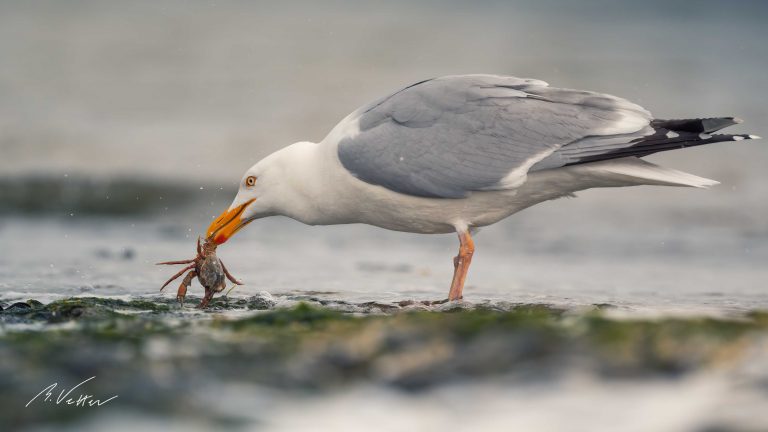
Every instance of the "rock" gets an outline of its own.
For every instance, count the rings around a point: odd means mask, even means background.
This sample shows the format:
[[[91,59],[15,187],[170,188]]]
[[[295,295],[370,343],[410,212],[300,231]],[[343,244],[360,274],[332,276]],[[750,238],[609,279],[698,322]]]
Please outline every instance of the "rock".
[[[255,296],[248,299],[248,309],[265,310],[273,308],[277,303],[271,294],[265,291],[262,291]]]
[[[450,302],[449,301],[446,297],[446,299],[438,300],[423,300],[421,303],[428,306],[431,306],[443,304]]]
[[[31,299],[25,302],[33,308],[36,309],[44,307],[43,303],[37,300]]]
[[[387,313],[396,311],[402,308],[398,305],[394,305],[372,301],[368,302],[360,303],[359,305],[365,313],[380,313],[382,312]]]
[[[412,303],[412,304],[405,306],[404,306],[402,310],[407,311],[431,311],[432,309],[428,306],[424,304],[420,303]]]
[[[24,302],[16,302],[9,306],[6,312],[24,312],[29,311],[33,307],[28,304]]]
[[[475,308],[474,304],[461,300],[456,301],[439,304],[435,304],[434,309],[435,311],[444,312],[463,310],[472,310]]]

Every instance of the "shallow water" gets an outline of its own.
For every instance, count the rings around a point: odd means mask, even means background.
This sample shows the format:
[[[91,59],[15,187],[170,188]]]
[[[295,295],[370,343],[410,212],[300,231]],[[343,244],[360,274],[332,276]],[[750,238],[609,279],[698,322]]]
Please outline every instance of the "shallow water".
[[[706,220],[706,213],[718,214],[719,208],[686,211],[671,202],[646,219],[632,219],[633,208],[614,209],[609,198],[621,194],[637,194],[639,206],[650,192],[658,192],[660,200],[706,198],[717,191],[632,189],[592,192],[581,198],[560,200],[523,212],[493,227],[483,228],[476,237],[477,248],[465,293],[468,301],[540,302],[570,307],[608,303],[623,311],[639,313],[701,313],[716,314],[768,308],[768,236],[760,219],[752,222],[735,213],[730,220]],[[457,241],[453,235],[422,235],[395,233],[367,226],[307,227],[287,219],[271,219],[255,222],[219,249],[219,254],[232,272],[246,283],[232,292],[232,296],[248,296],[264,290],[275,294],[310,291],[338,300],[395,302],[404,299],[444,299],[452,272],[451,257],[456,253]],[[174,267],[154,266],[155,262],[193,257],[196,235],[205,229],[205,221],[226,204],[222,201],[194,208],[187,213],[154,217],[124,217],[6,218],[0,227],[0,241],[9,252],[0,257],[0,300],[36,298],[45,301],[71,295],[126,296],[154,295],[165,279],[175,272]],[[562,214],[588,214],[564,221]],[[175,296],[173,285],[164,294]],[[192,292],[202,290],[196,284]]]

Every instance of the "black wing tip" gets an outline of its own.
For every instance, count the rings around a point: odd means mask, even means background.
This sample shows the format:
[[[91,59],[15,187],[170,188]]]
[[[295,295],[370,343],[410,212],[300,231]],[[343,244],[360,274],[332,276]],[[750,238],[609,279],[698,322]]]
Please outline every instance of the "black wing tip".
[[[651,124],[654,128],[666,129],[678,132],[705,133],[710,134],[724,128],[743,123],[743,120],[737,117],[713,117],[711,118],[679,119],[671,119],[667,120],[661,119],[654,119]]]
[[[731,141],[754,140],[763,138],[759,136],[752,134],[711,134],[702,133],[699,138],[703,141],[709,140],[714,142]]]
[[[750,134],[711,134],[703,132],[698,133],[679,131],[680,133],[666,129],[657,129],[655,134],[630,142],[626,147],[612,148],[601,150],[596,148],[588,149],[586,153],[570,155],[571,160],[563,165],[566,166],[632,156],[637,157],[644,157],[655,153],[723,142],[729,142],[758,139],[762,137]]]

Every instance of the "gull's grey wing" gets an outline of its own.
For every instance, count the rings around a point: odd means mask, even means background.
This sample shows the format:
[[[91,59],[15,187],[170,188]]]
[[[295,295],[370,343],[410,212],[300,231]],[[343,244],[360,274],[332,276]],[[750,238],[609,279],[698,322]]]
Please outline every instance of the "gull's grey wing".
[[[354,112],[337,127],[344,129],[344,134],[338,135],[338,156],[344,167],[359,179],[401,193],[425,197],[454,198],[465,197],[470,191],[509,189],[521,184],[532,166],[565,145],[594,136],[646,134],[651,117],[643,108],[620,98],[591,92],[552,88],[542,81],[490,75],[465,75],[438,78],[414,84]]]

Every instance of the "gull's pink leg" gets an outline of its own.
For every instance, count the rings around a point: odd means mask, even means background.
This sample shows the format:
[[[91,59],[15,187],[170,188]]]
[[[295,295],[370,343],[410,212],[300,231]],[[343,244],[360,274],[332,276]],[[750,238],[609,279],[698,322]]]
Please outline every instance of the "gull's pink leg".
[[[449,294],[448,301],[460,300],[463,296],[463,290],[464,284],[468,271],[474,251],[474,244],[469,232],[466,230],[458,233],[460,244],[459,253],[454,259],[455,270]]]
[[[164,283],[160,290],[162,291],[168,284],[182,275],[186,271],[194,268],[194,264],[193,264],[184,268],[177,273]]]

